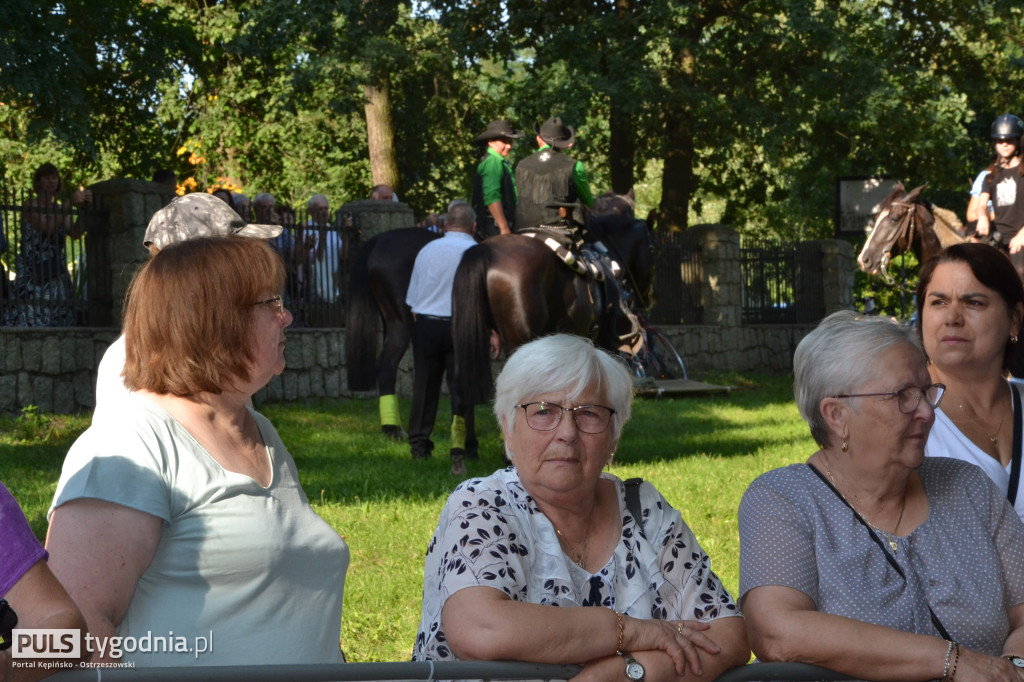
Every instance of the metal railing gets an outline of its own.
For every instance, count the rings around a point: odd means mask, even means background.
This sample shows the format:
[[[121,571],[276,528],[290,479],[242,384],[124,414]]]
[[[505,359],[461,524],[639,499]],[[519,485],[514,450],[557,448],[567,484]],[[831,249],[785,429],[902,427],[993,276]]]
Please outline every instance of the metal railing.
[[[111,308],[109,298],[109,272],[104,268],[102,255],[105,251],[107,213],[104,206],[93,203],[79,208],[73,207],[67,195],[42,207],[34,193],[0,188],[0,326],[49,326],[53,327],[106,325]],[[45,235],[31,224],[41,218],[57,228],[54,235]]]
[[[794,323],[798,320],[795,299],[797,276],[797,259],[796,246],[791,243],[742,239],[740,251],[742,278],[742,324]]]
[[[210,682],[349,682],[463,680],[568,680],[579,672],[580,665],[557,665],[516,662],[454,661],[450,662],[401,662],[244,666],[198,666],[194,667],[77,669],[58,673],[51,679],[61,682],[172,682],[191,680],[202,680]],[[849,680],[853,678],[820,667],[799,663],[753,663],[728,670],[714,682],[750,682],[761,680],[801,682]]]
[[[658,233],[657,238],[654,293],[655,303],[647,318],[653,323],[666,325],[699,324],[702,320],[703,304],[701,296],[703,276],[703,267],[700,247],[689,233]]]
[[[283,234],[271,242],[285,261],[287,276],[284,295],[285,304],[294,317],[293,327],[343,327],[346,315],[350,259],[357,251],[359,230],[353,216],[339,214],[330,224],[316,225],[303,213],[297,213],[295,221],[285,221]]]

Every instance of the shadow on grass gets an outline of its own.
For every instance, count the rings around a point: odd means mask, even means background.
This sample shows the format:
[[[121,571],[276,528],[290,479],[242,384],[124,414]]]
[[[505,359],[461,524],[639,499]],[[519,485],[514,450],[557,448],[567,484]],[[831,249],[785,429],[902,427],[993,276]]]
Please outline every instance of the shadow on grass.
[[[443,399],[434,432],[435,455],[427,461],[412,461],[407,444],[386,439],[379,430],[377,399],[367,398],[289,404],[269,403],[256,406],[276,426],[297,463],[301,481],[311,501],[344,504],[382,500],[435,501],[444,499],[462,479],[451,476],[448,456],[450,415]],[[699,456],[730,458],[751,455],[767,449],[812,441],[793,404],[790,377],[714,375],[703,380],[739,387],[729,395],[701,396],[635,400],[632,421],[626,426],[615,460],[625,464],[668,462]],[[89,417],[43,417],[37,438],[16,436],[11,428],[0,433],[0,478],[13,492],[26,511],[34,531],[41,536],[46,530],[45,514],[51,500],[67,450],[89,422]],[[479,405],[475,411],[481,458],[466,463],[469,477],[485,476],[504,466],[501,456],[502,440],[489,405]],[[46,420],[62,424],[62,430],[54,435]],[[400,415],[408,415],[409,400],[401,400]]]

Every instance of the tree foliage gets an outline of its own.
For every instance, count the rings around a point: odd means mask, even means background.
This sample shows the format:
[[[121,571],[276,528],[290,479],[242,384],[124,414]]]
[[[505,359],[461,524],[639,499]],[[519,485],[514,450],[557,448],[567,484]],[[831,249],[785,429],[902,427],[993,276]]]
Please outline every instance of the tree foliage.
[[[646,182],[664,227],[684,229],[693,220],[717,219],[757,233],[809,237],[831,233],[836,178],[853,175],[888,175],[912,184],[930,183],[930,199],[962,210],[969,181],[988,159],[987,124],[1005,110],[1020,114],[1022,8],[1010,0],[560,0],[119,0],[43,3],[9,0],[0,7],[0,159],[8,175],[22,180],[40,158],[55,159],[84,180],[120,175],[147,177],[155,168],[170,165],[201,189],[222,182],[251,192],[268,191],[293,204],[324,191],[335,203],[365,197],[374,181],[390,181],[418,213],[441,209],[450,198],[468,195],[474,152],[469,141],[492,118],[508,118],[525,130],[556,114],[578,129],[574,155],[586,163],[598,191]],[[524,142],[513,153],[521,157],[533,150]]]

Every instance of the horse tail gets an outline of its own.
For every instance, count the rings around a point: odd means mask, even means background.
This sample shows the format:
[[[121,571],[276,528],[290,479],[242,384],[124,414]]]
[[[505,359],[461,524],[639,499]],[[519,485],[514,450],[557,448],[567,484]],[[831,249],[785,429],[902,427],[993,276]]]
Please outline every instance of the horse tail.
[[[487,287],[487,275],[490,263],[488,247],[482,244],[470,248],[464,253],[455,275],[453,287],[452,327],[455,362],[455,383],[465,404],[480,404],[489,401],[493,394],[493,387],[490,364],[489,339],[493,324],[489,303]]]
[[[373,297],[370,284],[369,265],[370,256],[377,242],[377,236],[360,246],[350,264],[349,295],[346,321],[345,344],[346,366],[349,390],[358,391],[376,390],[377,386],[376,365],[379,323],[381,318],[379,310]]]

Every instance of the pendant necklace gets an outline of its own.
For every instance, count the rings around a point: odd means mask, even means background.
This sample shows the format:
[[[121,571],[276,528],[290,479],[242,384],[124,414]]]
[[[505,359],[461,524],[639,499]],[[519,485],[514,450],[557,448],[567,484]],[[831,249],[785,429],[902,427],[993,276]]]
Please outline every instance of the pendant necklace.
[[[582,569],[587,571],[584,559],[588,546],[594,508],[596,505],[596,500],[587,518],[587,524],[584,537],[581,548],[578,554],[574,557],[568,551],[567,553],[574,563]],[[565,537],[559,528],[553,526],[558,537],[561,542]],[[565,539],[565,543],[571,551],[574,547],[574,544]]]
[[[897,533],[904,514],[906,503],[906,495],[905,491],[902,497],[900,510],[897,521],[892,533],[890,533],[868,522],[871,528],[882,535],[886,540],[893,552],[898,552]],[[822,450],[822,454],[825,464],[826,474],[833,486],[839,493],[842,498],[850,507],[856,511],[856,507],[849,501],[838,485],[831,471],[827,454]],[[866,519],[863,515],[857,512],[862,518]]]
[[[989,429],[986,423],[984,423],[975,415],[973,417],[964,404],[958,403],[959,408],[964,416],[984,431],[993,445],[998,445],[998,439],[997,437],[1000,432],[1005,419],[1005,412],[1003,412],[998,425],[994,432],[989,433]]]

